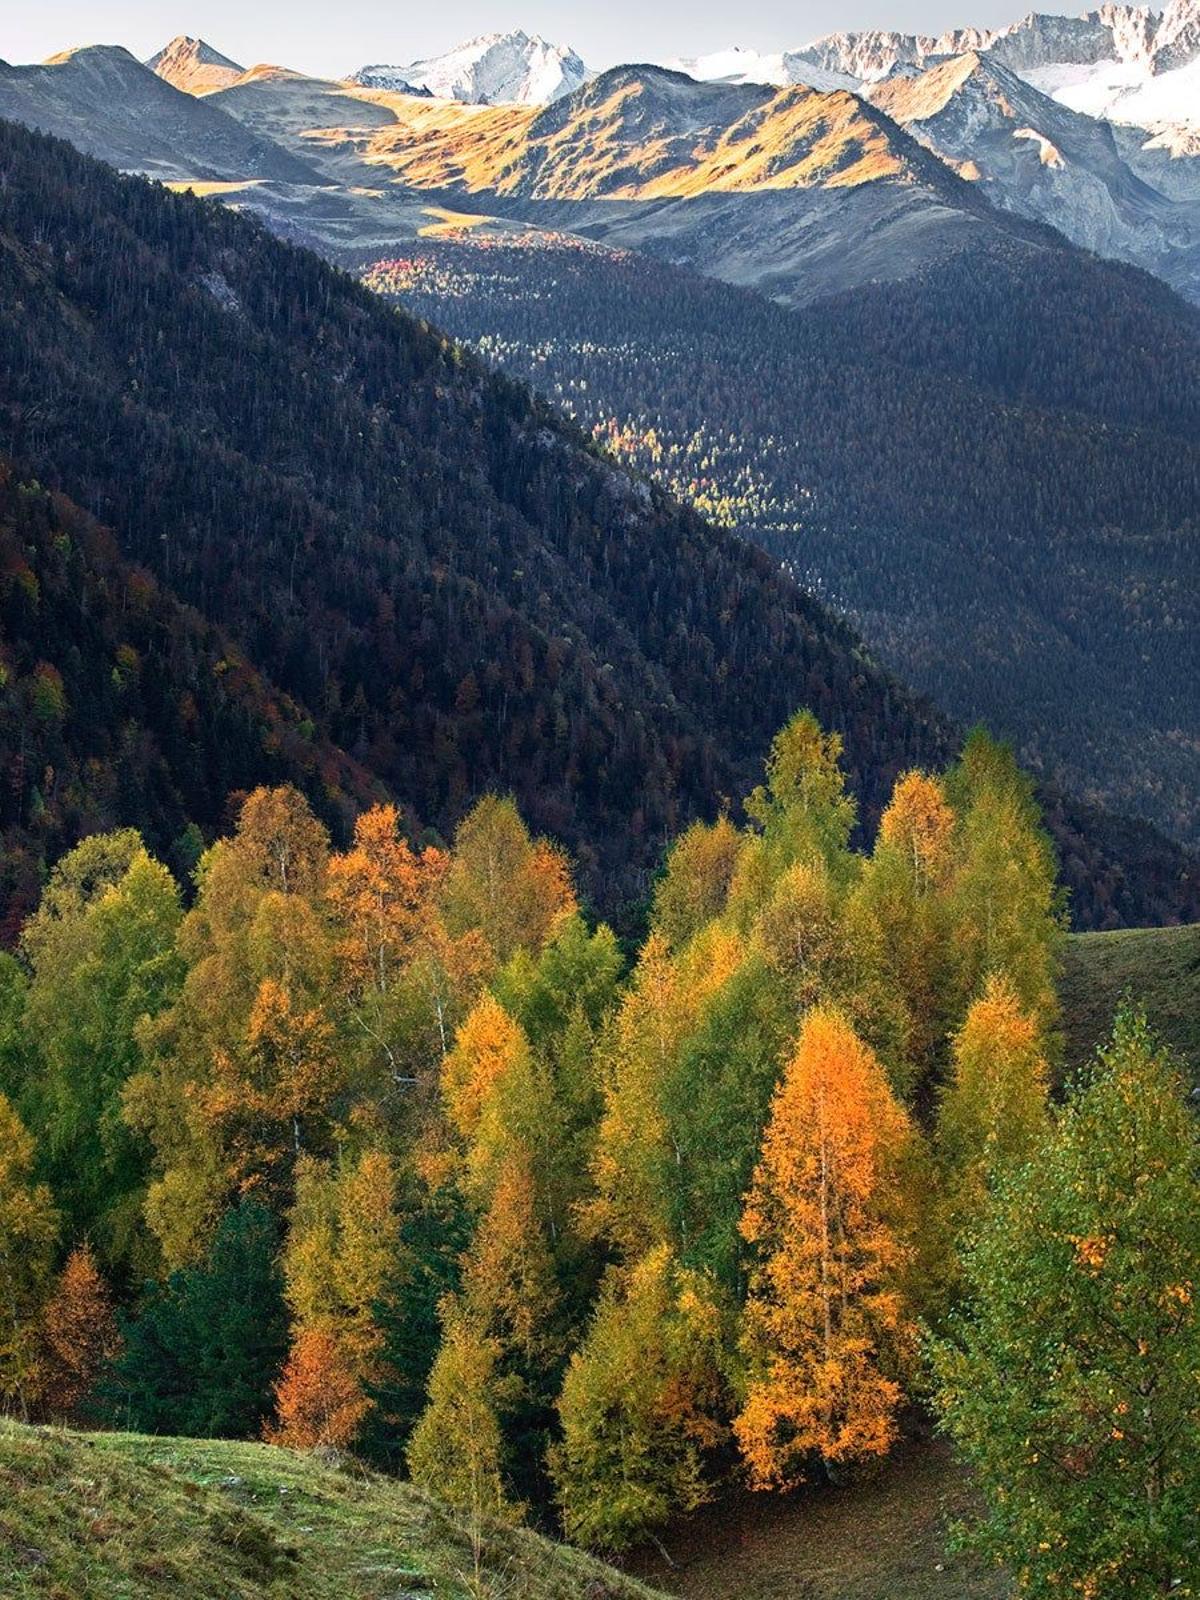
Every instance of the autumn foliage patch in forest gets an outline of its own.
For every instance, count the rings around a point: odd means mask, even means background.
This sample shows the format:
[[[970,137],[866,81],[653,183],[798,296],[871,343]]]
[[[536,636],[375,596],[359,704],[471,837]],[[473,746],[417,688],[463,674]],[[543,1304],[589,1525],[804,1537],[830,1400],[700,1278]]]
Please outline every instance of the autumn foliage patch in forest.
[[[1064,922],[1053,857],[1027,783],[1006,750],[977,733],[948,772],[902,775],[869,854],[858,851],[838,740],[802,712],[779,735],[741,827],[724,817],[688,828],[665,859],[641,949],[629,950],[580,908],[568,859],[498,796],[480,801],[451,841],[406,837],[394,806],[367,809],[340,853],[296,789],[256,789],[231,833],[202,854],[188,897],[131,832],[92,836],[59,863],[13,957],[0,959],[0,1393],[13,1413],[353,1450],[481,1517],[554,1521],[575,1541],[610,1550],[626,1547],[740,1479],[765,1492],[853,1473],[891,1450],[934,1373],[935,1403],[988,1497],[981,1542],[1034,1595],[1068,1582],[1096,1597],[1189,1577],[1196,1554],[1184,1509],[1195,1486],[1198,1224],[1195,1132],[1172,1065],[1134,1015],[1060,1108],[1050,1094],[1061,1056],[1057,986]],[[1136,1482],[1118,1548],[1088,1528]],[[1016,1560],[1034,1531],[1047,1559]],[[1142,1403],[1143,1367],[1163,1402]]]

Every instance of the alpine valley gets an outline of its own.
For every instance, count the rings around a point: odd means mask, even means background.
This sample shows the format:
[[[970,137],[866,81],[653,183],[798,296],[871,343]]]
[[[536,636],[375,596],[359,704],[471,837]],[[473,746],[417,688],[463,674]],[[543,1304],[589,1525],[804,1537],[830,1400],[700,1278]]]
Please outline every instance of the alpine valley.
[[[195,0],[203,37],[145,35],[146,0],[105,0],[102,45],[68,38],[43,62],[0,62],[0,1595],[29,1600],[1115,1600],[1200,1596],[1200,0],[916,34],[872,30],[698,55],[682,24],[670,59],[588,61],[568,43],[513,29],[429,54],[429,23],[262,3],[235,19]],[[353,23],[361,61],[324,59]]]
[[[1115,6],[1081,19],[1035,16],[993,33],[836,35],[772,57],[723,56],[589,72],[574,51],[519,33],[478,38],[436,60],[400,60],[321,80],[268,63],[244,67],[201,39],[177,37],[143,64],[117,45],[69,49],[38,66],[0,66],[0,115],[67,140],[111,165],[255,214],[285,240],[306,244],[544,393],[594,440],[740,538],[764,547],[804,589],[846,617],[884,664],[959,722],[987,721],[1049,785],[1103,811],[1145,820],[1185,847],[1200,843],[1200,589],[1195,582],[1200,472],[1200,276],[1200,141],[1189,96],[1170,87],[1200,58],[1195,14],[1176,7],[1162,17]],[[109,523],[134,514],[52,442],[62,378],[30,359],[4,410],[0,447]],[[239,338],[249,333],[246,295],[216,258],[189,270]],[[163,535],[175,587],[227,626],[211,590],[183,581],[196,556],[184,533]],[[1076,869],[1077,916],[1120,920],[1134,914],[1131,888],[1084,889]],[[423,813],[447,821],[469,778],[450,787],[402,784]],[[244,638],[254,663],[310,703],[315,685],[292,680],[259,631]],[[1165,838],[1156,881],[1187,902],[1196,869],[1172,860]],[[1142,90],[1098,105],[1080,87],[1118,69]],[[6,259],[31,291],[43,271],[24,245]],[[29,346],[35,300],[24,297],[12,333]],[[366,723],[329,731],[362,756]],[[97,346],[66,343],[64,360],[96,364]],[[722,790],[714,770],[684,807]],[[333,478],[339,496],[358,493],[348,467]],[[1147,103],[1171,115],[1133,122]],[[318,381],[345,381],[328,361]]]

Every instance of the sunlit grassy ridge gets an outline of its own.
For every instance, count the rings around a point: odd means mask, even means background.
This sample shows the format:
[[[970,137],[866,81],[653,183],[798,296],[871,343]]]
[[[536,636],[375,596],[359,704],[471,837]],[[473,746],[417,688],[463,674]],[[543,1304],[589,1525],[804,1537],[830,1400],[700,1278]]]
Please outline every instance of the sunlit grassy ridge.
[[[265,1445],[36,1430],[0,1421],[0,1594],[7,1600],[151,1600],[413,1600],[422,1595],[451,1600],[653,1600],[654,1591],[583,1555],[524,1530],[472,1525],[470,1519],[437,1505],[406,1484]]]
[[[800,85],[777,91],[755,86],[697,85],[660,71],[627,68],[576,97],[566,111],[520,106],[485,107],[432,102],[414,97],[373,95],[395,113],[397,124],[377,130],[366,145],[363,156],[417,187],[557,199],[666,199],[713,193],[819,186],[842,187],[902,176],[907,169],[906,151],[879,116],[845,91],[824,95]]]

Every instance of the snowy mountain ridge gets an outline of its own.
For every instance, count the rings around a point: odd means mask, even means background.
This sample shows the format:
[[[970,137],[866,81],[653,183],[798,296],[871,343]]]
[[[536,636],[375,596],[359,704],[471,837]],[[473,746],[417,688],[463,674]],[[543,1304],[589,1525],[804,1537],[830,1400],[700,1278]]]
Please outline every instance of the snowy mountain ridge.
[[[377,65],[361,68],[348,80],[361,86],[427,93],[439,99],[488,104],[546,104],[571,93],[585,82],[589,74],[580,56],[569,46],[550,43],[538,35],[518,30],[507,33],[489,33],[467,41],[446,53],[404,65]]]
[[[1169,124],[1200,127],[1200,0],[1172,0],[1161,14],[1141,5],[1111,2],[1078,16],[1032,13],[1000,29],[957,28],[936,36],[880,30],[833,33],[794,49],[768,53],[735,49],[666,63],[699,78],[860,89],[896,76],[912,75],[969,52],[981,52],[1072,110],[1109,120],[1157,129]]]

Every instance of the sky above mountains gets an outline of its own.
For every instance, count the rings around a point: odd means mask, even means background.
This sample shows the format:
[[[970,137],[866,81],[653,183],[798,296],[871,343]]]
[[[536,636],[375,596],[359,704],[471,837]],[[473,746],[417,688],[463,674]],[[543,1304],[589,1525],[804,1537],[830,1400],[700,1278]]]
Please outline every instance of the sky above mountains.
[[[607,0],[604,5],[525,0],[496,7],[495,0],[459,0],[434,8],[396,6],[395,0],[355,0],[333,7],[325,0],[260,0],[250,7],[242,0],[148,0],[42,0],[41,5],[0,5],[0,58],[12,63],[34,62],[71,45],[120,43],[146,58],[179,32],[198,35],[246,66],[266,59],[316,74],[341,75],[371,61],[403,62],[438,53],[475,34],[521,28],[573,46],[594,69],[630,60],[694,55],[733,45],[766,50],[790,47],[834,30],[876,27],[935,33],[949,26],[995,26],[1014,20],[1024,8],[1020,0],[852,0],[848,5],[825,0],[743,0],[733,8],[724,0],[660,0],[652,7],[639,0]]]

